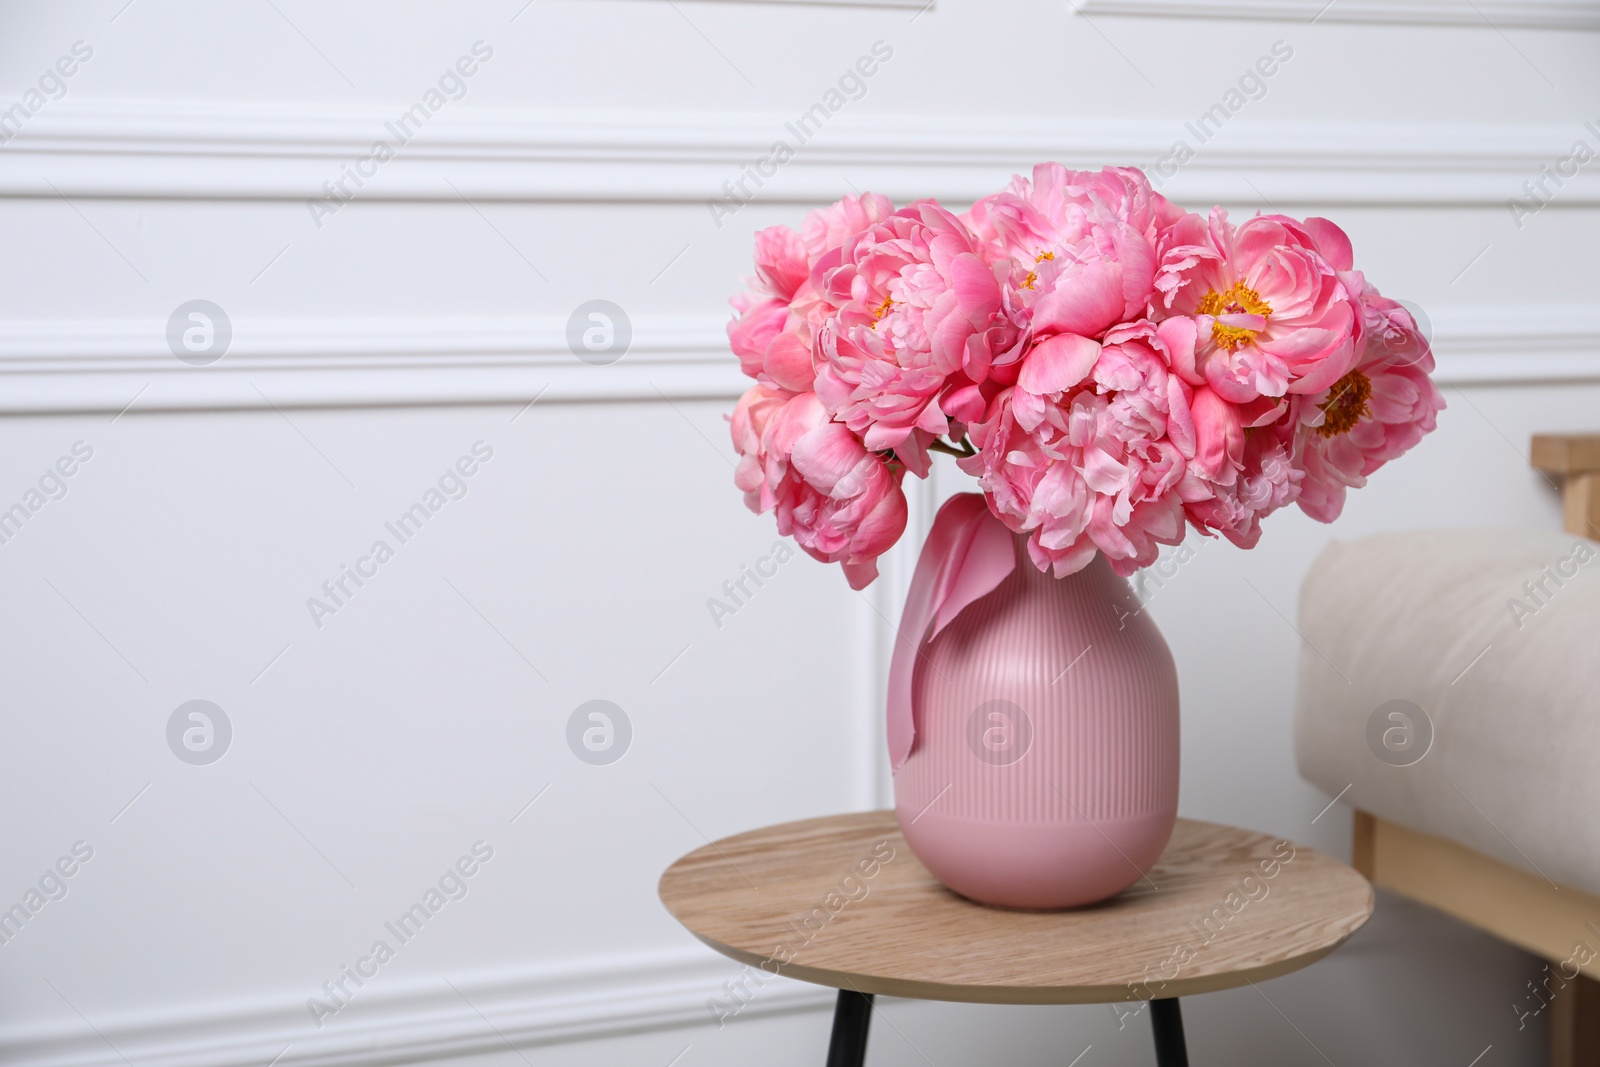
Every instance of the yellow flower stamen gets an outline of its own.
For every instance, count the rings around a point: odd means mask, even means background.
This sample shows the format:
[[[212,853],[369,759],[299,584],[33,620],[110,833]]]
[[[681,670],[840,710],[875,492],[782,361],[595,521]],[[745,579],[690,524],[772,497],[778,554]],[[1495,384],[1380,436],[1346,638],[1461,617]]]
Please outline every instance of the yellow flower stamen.
[[[1213,316],[1229,314],[1251,314],[1269,318],[1273,311],[1268,303],[1262,300],[1258,293],[1241,281],[1222,293],[1210,289],[1201,299],[1197,309],[1198,313]],[[1242,345],[1254,341],[1257,331],[1247,328],[1214,323],[1212,328],[1213,338],[1218,346],[1232,352]]]
[[[1324,414],[1324,423],[1315,430],[1322,438],[1330,438],[1347,432],[1354,428],[1362,418],[1370,414],[1369,403],[1372,393],[1371,380],[1361,370],[1352,370],[1335,384],[1328,398],[1319,405]]]

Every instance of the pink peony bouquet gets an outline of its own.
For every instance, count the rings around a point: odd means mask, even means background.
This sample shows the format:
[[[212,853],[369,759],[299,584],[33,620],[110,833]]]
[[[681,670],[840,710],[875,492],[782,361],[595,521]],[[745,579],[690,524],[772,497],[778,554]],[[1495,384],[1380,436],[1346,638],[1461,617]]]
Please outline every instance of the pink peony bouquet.
[[[1432,352],[1414,317],[1354,270],[1350,238],[1328,219],[1260,215],[1236,225],[1220,207],[1204,217],[1174,207],[1133,167],[1081,173],[1048,162],[957,216],[929,198],[901,207],[870,193],[810,213],[799,232],[780,225],[757,233],[752,290],[735,298],[729,341],[752,385],[730,417],[739,486],[753,511],[775,511],[779,530],[820,561],[841,563],[854,589],[877,576],[876,559],[899,539],[907,522],[904,475],[927,476],[932,452],[948,453],[977,481],[993,514],[1026,540],[1034,564],[1060,577],[1084,567],[1099,551],[1122,576],[1154,562],[1161,544],[1177,545],[1189,528],[1251,548],[1265,516],[1293,502],[1319,522],[1337,518],[1349,489],[1431,432],[1444,400],[1431,380]]]

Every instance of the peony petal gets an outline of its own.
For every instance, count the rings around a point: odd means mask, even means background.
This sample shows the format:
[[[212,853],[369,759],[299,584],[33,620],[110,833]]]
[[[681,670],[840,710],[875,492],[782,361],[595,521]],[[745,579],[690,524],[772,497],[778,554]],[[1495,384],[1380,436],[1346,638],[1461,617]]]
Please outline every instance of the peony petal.
[[[758,276],[769,293],[777,299],[788,302],[810,273],[805,248],[800,234],[785,226],[775,226],[757,232],[755,236],[755,264]]]
[[[1267,397],[1261,397],[1243,405],[1240,409],[1241,422],[1247,428],[1259,428],[1278,422],[1288,410],[1288,402],[1282,399]]]
[[[881,422],[869,423],[862,438],[862,442],[867,450],[878,452],[896,449],[913,433],[912,426],[892,424]]]
[[[1259,331],[1265,329],[1267,322],[1266,316],[1260,314],[1240,313],[1227,313],[1215,317],[1216,322],[1226,327]]]
[[[1168,357],[1172,371],[1190,385],[1202,385],[1205,379],[1196,370],[1196,345],[1198,337],[1198,329],[1194,319],[1187,317],[1175,317],[1164,321],[1157,327],[1157,336]]]
[[[1249,404],[1265,393],[1272,396],[1281,395],[1287,384],[1286,375],[1274,373],[1267,360],[1259,354],[1246,351],[1240,355],[1238,365],[1231,365],[1218,355],[1208,359],[1205,365],[1205,380],[1210,390],[1228,402],[1235,404]]]
[[[1127,486],[1129,479],[1129,468],[1100,447],[1092,447],[1086,450],[1084,458],[1083,474],[1086,484],[1097,493],[1112,495],[1119,493]]]
[[[931,458],[926,446],[925,437],[930,436],[923,431],[912,431],[895,450],[895,456],[911,473],[921,478],[926,478],[930,473]]]
[[[801,392],[812,389],[816,376],[813,366],[811,350],[796,333],[790,331],[778,335],[767,348],[762,366],[766,377],[779,386],[792,391]]]
[[[1237,470],[1242,463],[1244,432],[1238,409],[1224,400],[1212,388],[1195,389],[1191,405],[1196,435],[1196,466],[1212,481],[1222,485],[1234,485]]]
[[[1073,544],[1062,550],[1047,550],[1040,544],[1040,533],[1035,533],[1028,543],[1030,557],[1040,571],[1053,574],[1057,578],[1064,578],[1087,567],[1099,550],[1087,535],[1079,537]]]
[[[1166,429],[1169,439],[1186,460],[1194,458],[1196,449],[1195,428],[1190,406],[1192,391],[1186,383],[1174,376],[1167,379],[1168,416]]]
[[[854,471],[856,467],[868,454],[861,441],[845,425],[838,423],[828,423],[804,433],[795,443],[791,455],[794,467],[808,483],[830,493]]]
[[[1097,336],[1122,318],[1125,307],[1121,271],[1104,261],[1095,261],[1079,269],[1064,272],[1053,289],[1038,301],[1034,308],[1033,323],[1035,330],[1050,333],[1068,333],[1086,336]]]
[[[850,547],[852,560],[865,560],[869,562],[889,549],[904,532],[908,515],[906,499],[900,487],[891,482],[868,513],[857,526]],[[883,477],[888,481],[886,472]]]
[[[762,435],[762,448],[770,454],[782,457],[789,456],[798,440],[808,432],[828,422],[828,415],[817,396],[812,393],[802,393],[791,398],[772,418]]]
[[[1001,290],[991,269],[975,254],[963,253],[952,260],[949,266],[949,280],[959,308],[968,321],[974,324],[984,322],[1001,309]]]
[[[1068,333],[1050,337],[1036,344],[1024,358],[1018,381],[1021,390],[1041,396],[1060,393],[1083,381],[1090,373],[1101,352],[1101,344],[1086,337]]]
[[[857,591],[864,589],[874,581],[879,575],[876,557],[859,561],[846,560],[840,564],[851,588]]]
[[[1311,217],[1304,221],[1303,226],[1316,243],[1318,250],[1334,269],[1344,271],[1353,270],[1353,247],[1349,237],[1340,227],[1325,218]]]
[[[964,423],[974,423],[983,420],[986,405],[980,387],[974,384],[957,387],[946,394],[941,403],[941,407],[948,416]]]

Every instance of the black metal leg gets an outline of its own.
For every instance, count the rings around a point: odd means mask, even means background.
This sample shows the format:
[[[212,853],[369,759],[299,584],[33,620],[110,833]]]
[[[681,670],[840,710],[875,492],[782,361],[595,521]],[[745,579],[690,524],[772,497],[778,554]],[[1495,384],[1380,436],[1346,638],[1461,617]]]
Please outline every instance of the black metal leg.
[[[826,1067],[864,1067],[873,999],[873,994],[867,994],[841,989],[838,994]]]
[[[1150,1002],[1151,1018],[1158,1067],[1188,1067],[1187,1053],[1179,1000],[1175,998],[1156,999]]]

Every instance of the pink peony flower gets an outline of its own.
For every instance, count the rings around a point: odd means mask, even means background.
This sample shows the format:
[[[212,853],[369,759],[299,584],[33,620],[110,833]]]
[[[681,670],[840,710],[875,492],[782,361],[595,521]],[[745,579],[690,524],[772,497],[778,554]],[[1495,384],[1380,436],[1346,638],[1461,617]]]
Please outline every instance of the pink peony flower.
[[[1142,172],[1129,168],[1108,168],[1098,173],[1070,171],[1055,162],[1035,166],[1031,180],[1017,176],[1006,191],[979,200],[968,215],[974,231],[1003,250],[1014,267],[1013,284],[1035,336],[1067,332],[1095,339],[1114,324],[1145,318],[1150,303],[1159,240],[1184,214],[1152,189]]]
[[[816,330],[832,311],[808,284],[813,266],[821,256],[893,212],[892,203],[886,197],[870,194],[860,197],[846,197],[831,206],[809,212],[800,233],[780,225],[760,231],[755,236],[755,276],[746,280],[751,291],[735,296],[731,302],[739,315],[728,325],[728,338],[745,374],[767,384],[794,391],[809,391],[814,380],[811,356]]]
[[[993,513],[1009,528],[1018,533],[1032,532],[1028,542],[1030,557],[1041,570],[1053,569],[1061,576],[1086,567],[1097,549],[1087,533],[1091,509],[1091,491],[1072,463],[1078,456],[1065,441],[1054,442],[1022,428],[1017,421],[1012,388],[997,395],[991,418],[971,425],[971,440],[978,448],[977,454],[957,460],[960,469],[976,477]]]
[[[1262,397],[1321,392],[1352,367],[1362,329],[1345,273],[1350,267],[1350,243],[1341,230],[1325,220],[1311,219],[1303,223],[1279,215],[1257,216],[1235,228],[1222,208],[1213,208],[1208,222],[1193,214],[1179,221],[1165,237],[1161,267],[1153,281],[1163,308],[1188,320],[1165,334],[1173,344],[1174,369],[1192,385],[1208,385],[1225,401],[1243,405]]]
[[[841,563],[856,589],[876,577],[876,560],[906,528],[903,474],[928,475],[931,451],[955,452],[961,469],[977,477],[989,507],[1012,531],[1026,534],[1034,565],[1063,577],[1101,553],[1124,576],[1155,561],[1161,544],[1179,544],[1188,527],[1253,547],[1265,517],[1293,502],[1322,522],[1338,516],[1347,491],[1430,432],[1443,402],[1431,380],[1432,352],[1408,311],[1366,284],[1344,233],[1328,220],[1259,216],[1235,227],[1219,207],[1206,219],[1174,208],[1131,167],[1081,173],[1047,162],[958,217],[928,199],[897,210],[881,195],[849,197],[809,214],[799,231],[773,226],[755,237],[755,272],[727,332],[745,373],[756,380],[730,416],[738,485],[753,511],[774,513],[779,530],[819,560]]]
[[[1098,550],[1124,575],[1155,560],[1160,544],[1180,543],[1184,530],[1183,499],[1205,495],[1206,487],[1188,470],[1195,453],[1195,435],[1184,384],[1170,374],[1155,327],[1146,320],[1111,328],[1102,343],[1070,334],[1057,335],[1033,347],[1024,359],[1016,386],[999,395],[992,418],[971,428],[978,455],[958,461],[964,470],[977,476],[997,515],[1015,532],[1033,532],[1028,548],[1035,564],[1060,576],[1083,568]]]
[[[954,215],[925,200],[882,220],[821,257],[813,268],[812,285],[834,310],[818,336],[815,389],[830,413],[859,435],[870,451],[891,451],[911,472],[924,477],[928,470],[927,442],[951,429],[940,399],[949,378],[973,362],[987,367],[999,347],[1014,347],[1019,332],[1001,314],[1001,287],[969,230]]]
[[[787,227],[775,226],[758,232],[755,236],[755,255],[756,279],[765,293],[784,301],[792,300],[796,292],[809,276],[813,257],[809,256],[801,236]]]
[[[1181,220],[1185,213],[1153,190],[1144,174],[1134,168],[1107,168],[1098,172],[1072,171],[1057,163],[1041,163],[1033,168],[1032,179],[1016,176],[1006,190],[978,200],[966,217],[976,234],[1002,248],[1020,267],[1031,268],[1049,253],[1072,251],[1093,241],[1095,232],[1114,224],[1126,227],[1155,247],[1162,236]]]
[[[742,372],[748,376],[759,380],[764,377],[767,350],[784,328],[789,318],[789,308],[786,300],[752,293],[741,293],[730,300],[738,315],[726,326],[731,349],[739,359]]]
[[[1195,426],[1196,442],[1195,470],[1210,483],[1221,486],[1232,486],[1245,465],[1244,449],[1247,431],[1277,424],[1286,417],[1289,409],[1288,402],[1259,397],[1248,405],[1238,405],[1228,402],[1206,384],[1192,389],[1190,404]]]
[[[839,247],[877,223],[891,216],[895,211],[892,201],[882,195],[869,193],[858,196],[846,196],[832,205],[810,212],[802,225],[801,237],[809,260],[813,263],[829,250]]]
[[[848,428],[830,419],[814,393],[791,394],[758,384],[743,394],[730,420],[730,431],[740,458],[734,478],[751,509],[759,513],[774,509],[780,534],[792,537],[809,554],[821,561],[841,563],[852,588],[861,589],[877,577],[876,559],[900,538],[907,520],[906,502],[900,484],[904,472],[865,448]]]
[[[1202,533],[1220,533],[1240,547],[1251,548],[1260,540],[1260,520],[1296,499],[1300,493],[1304,472],[1293,464],[1286,435],[1281,428],[1288,425],[1286,419],[1277,426],[1241,431],[1238,458],[1228,485],[1212,483],[1210,497],[1185,504],[1185,516]]]
[[[728,325],[729,340],[745,374],[773,386],[794,390],[809,390],[812,379],[807,345],[794,333],[790,306],[809,274],[810,266],[800,234],[779,225],[756,233],[756,276],[748,280],[753,291],[733,297],[732,303],[740,315]]]
[[[775,418],[796,394],[758,384],[750,388],[742,395],[729,419],[732,442],[740,458],[735,470],[735,484],[743,492],[747,506],[757,514],[770,510],[776,503],[775,489],[784,483],[787,472],[788,449],[771,449],[767,444],[768,431]]]
[[[1435,366],[1430,347],[1408,310],[1368,287],[1360,300],[1366,333],[1361,357],[1355,368],[1324,391],[1296,398],[1295,460],[1306,472],[1299,503],[1302,510],[1319,521],[1332,522],[1342,512],[1347,488],[1363,487],[1367,476],[1411,448],[1436,427],[1436,415],[1446,404],[1430,376]]]

